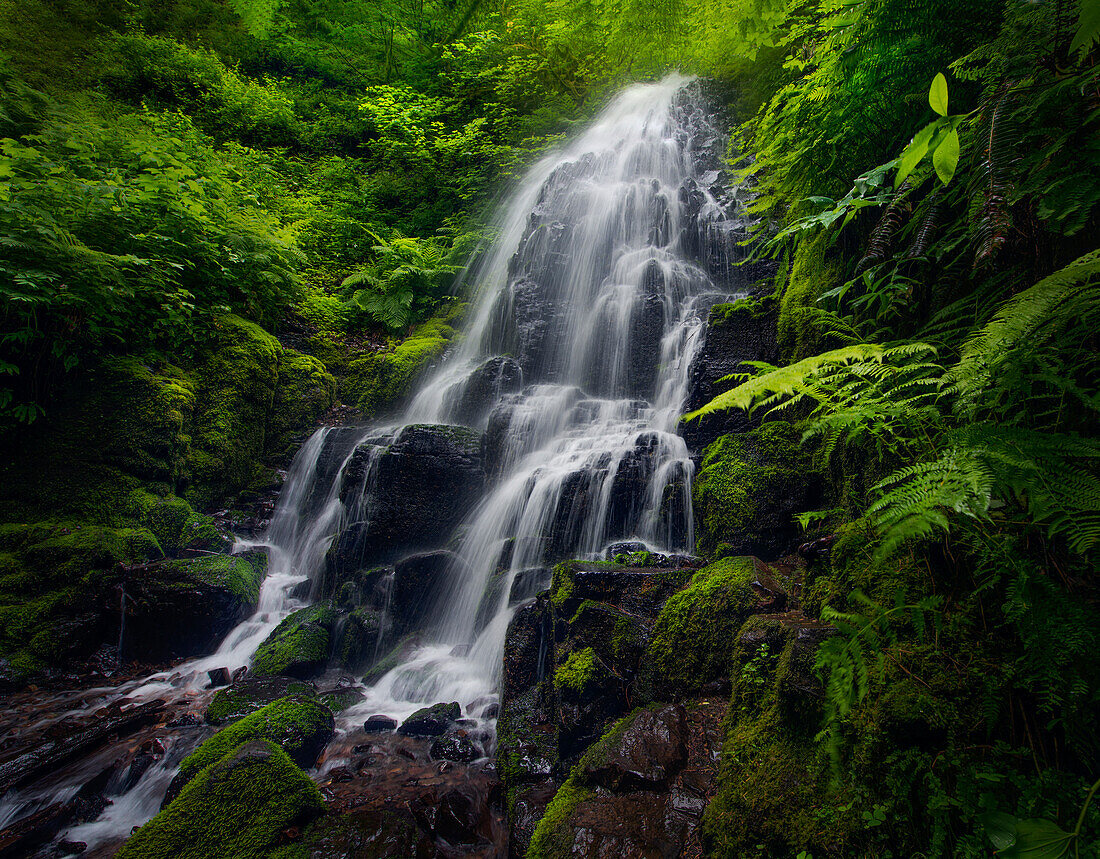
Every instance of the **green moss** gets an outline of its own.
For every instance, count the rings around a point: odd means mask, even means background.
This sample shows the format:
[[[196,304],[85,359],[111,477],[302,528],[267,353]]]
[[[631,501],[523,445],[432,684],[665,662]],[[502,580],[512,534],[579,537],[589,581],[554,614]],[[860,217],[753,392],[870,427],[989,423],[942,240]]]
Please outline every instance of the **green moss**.
[[[595,795],[592,789],[579,785],[575,777],[571,777],[559,789],[545,811],[535,830],[526,855],[527,859],[566,859],[572,855],[574,828],[569,820],[578,806]]]
[[[759,601],[750,585],[756,577],[753,559],[741,557],[721,560],[697,572],[686,589],[673,595],[664,605],[653,629],[653,636],[646,650],[638,682],[638,694],[645,700],[667,699],[687,693],[715,680],[728,676],[738,629]]]
[[[699,529],[697,542],[700,552],[713,553],[722,542],[732,537],[757,539],[769,524],[761,518],[763,506],[781,495],[789,484],[802,478],[809,469],[808,457],[800,450],[801,434],[793,425],[782,421],[764,423],[754,431],[723,436],[706,448],[700,470],[693,484],[693,501]]]
[[[415,380],[426,367],[440,357],[454,336],[454,331],[446,316],[429,320],[414,330],[412,334],[389,349],[354,359],[349,362],[347,376],[341,381],[340,390],[341,399],[356,406],[369,416],[380,414],[409,393]]]
[[[249,689],[248,685],[241,686],[235,685],[218,689],[204,714],[206,721],[212,724],[220,724],[230,720],[240,718],[261,709],[265,705],[256,701]],[[279,689],[288,697],[311,697],[315,694],[313,686],[309,682],[291,680]]]
[[[311,426],[317,418],[333,405],[336,395],[336,381],[317,358],[286,349],[281,353],[277,371],[277,384],[271,413],[266,446],[269,453],[284,457],[291,453],[295,437],[303,430]]]
[[[301,760],[303,754],[309,755],[318,737],[332,730],[333,716],[329,708],[312,697],[286,697],[273,702],[229,725],[208,739],[180,763],[180,773],[186,778],[191,778],[201,770],[220,759],[233,749],[250,740],[269,740],[278,744],[292,759]]]
[[[563,664],[556,669],[554,677],[556,686],[560,689],[566,689],[578,692],[582,690],[595,678],[597,673],[596,654],[590,646],[581,650],[570,653]]]
[[[252,671],[256,676],[268,676],[282,674],[297,676],[307,675],[322,666],[329,656],[331,636],[336,617],[335,610],[326,603],[295,611],[282,621],[257,650],[253,658]]]
[[[793,362],[830,348],[817,324],[817,299],[822,293],[835,286],[840,276],[840,267],[838,263],[826,261],[825,256],[830,234],[823,230],[817,237],[799,242],[790,266],[790,275],[780,297],[778,324],[778,343],[781,355],[785,362]]]
[[[276,847],[286,829],[306,822],[324,809],[323,801],[317,788],[277,745],[264,741],[238,748],[200,772],[169,805],[127,841],[117,855],[121,859],[162,859],[169,856],[181,859],[208,859],[212,857],[233,857],[237,859],[261,859]]]
[[[156,571],[157,577],[171,580],[194,581],[210,586],[224,589],[247,605],[255,605],[258,601],[260,588],[266,568],[263,564],[251,562],[242,556],[210,555],[197,558],[168,561],[161,570]]]
[[[770,293],[759,297],[738,299],[732,302],[713,305],[708,316],[708,326],[723,325],[731,319],[743,313],[747,313],[754,318],[763,318],[775,311],[777,300],[775,295]]]
[[[266,428],[274,401],[282,348],[276,339],[255,324],[234,316],[223,316],[216,321],[211,353],[197,375],[201,380],[192,431],[193,448],[190,459],[193,479],[186,496],[196,507],[205,508],[218,503],[229,493],[248,485],[266,448]]]

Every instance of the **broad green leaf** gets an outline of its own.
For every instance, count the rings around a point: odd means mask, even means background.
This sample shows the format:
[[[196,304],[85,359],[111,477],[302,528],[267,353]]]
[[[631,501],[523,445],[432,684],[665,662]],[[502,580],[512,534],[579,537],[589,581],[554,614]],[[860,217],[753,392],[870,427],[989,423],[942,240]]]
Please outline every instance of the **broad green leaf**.
[[[913,139],[903,152],[899,162],[898,172],[895,181],[895,189],[899,188],[912,171],[926,155],[933,134],[939,122],[932,122],[917,132]]]
[[[945,185],[949,184],[955,172],[958,163],[960,146],[957,130],[952,129],[944,138],[942,142],[938,145],[933,154],[933,165],[940,179]]]
[[[948,115],[948,89],[946,79],[942,73],[938,73],[933,80],[929,92],[929,101],[930,105],[935,112],[945,117]]]
[[[1016,836],[1015,843],[997,853],[1003,859],[1058,859],[1066,854],[1073,839],[1074,835],[1063,830],[1051,821],[1043,819],[1018,820],[1015,827]]]
[[[1085,55],[1090,51],[1094,43],[1100,39],[1100,0],[1081,0],[1080,25],[1074,36],[1069,49],[1069,54],[1080,53],[1079,60],[1083,60]]]
[[[1012,846],[1016,841],[1016,826],[1018,819],[1012,815],[1001,812],[989,812],[982,815],[978,819],[996,849],[1000,851]]]

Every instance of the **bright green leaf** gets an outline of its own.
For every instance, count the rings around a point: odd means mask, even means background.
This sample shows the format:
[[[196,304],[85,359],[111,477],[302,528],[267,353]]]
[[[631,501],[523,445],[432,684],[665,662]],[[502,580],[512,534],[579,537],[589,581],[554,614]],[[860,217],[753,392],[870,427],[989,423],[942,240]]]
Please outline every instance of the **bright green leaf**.
[[[959,158],[960,147],[958,134],[956,130],[952,129],[934,151],[933,156],[933,165],[939,178],[945,185],[950,183],[956,170]]]
[[[998,852],[998,856],[1004,859],[1058,859],[1066,854],[1074,835],[1063,830],[1051,821],[1043,819],[1018,820],[1015,827],[1016,839],[1014,844]]]
[[[946,79],[942,73],[938,73],[933,80],[929,92],[929,104],[935,112],[945,117],[948,115],[948,89]]]
[[[895,188],[899,188],[912,171],[926,155],[933,134],[938,124],[937,122],[932,122],[917,132],[910,144],[906,147],[900,159],[898,171],[895,181]]]

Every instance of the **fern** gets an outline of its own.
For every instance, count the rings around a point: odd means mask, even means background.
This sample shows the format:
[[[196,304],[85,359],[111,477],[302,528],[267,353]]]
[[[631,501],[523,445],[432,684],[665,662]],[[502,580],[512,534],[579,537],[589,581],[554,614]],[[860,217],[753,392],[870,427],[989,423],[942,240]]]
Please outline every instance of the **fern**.
[[[825,743],[835,779],[839,777],[843,744],[842,725],[854,708],[868,696],[874,683],[882,680],[885,672],[887,650],[898,643],[898,627],[904,624],[911,626],[918,640],[925,640],[930,628],[938,633],[941,623],[941,596],[926,596],[914,603],[907,603],[904,588],[897,588],[892,606],[885,607],[876,603],[857,588],[849,597],[862,610],[849,612],[841,612],[825,605],[820,616],[837,630],[837,634],[825,639],[818,649],[815,659],[815,668],[825,684],[825,701],[823,727],[816,739]]]
[[[1021,365],[1022,353],[1034,353],[1051,340],[1061,350],[1074,338],[1083,339],[1092,335],[1100,318],[1100,249],[1088,253],[1006,302],[990,321],[965,344],[960,360],[952,374],[960,389],[959,407],[962,414],[973,416],[994,396],[1003,370],[1010,365]],[[1061,377],[1073,380],[1072,368],[1065,367]]]

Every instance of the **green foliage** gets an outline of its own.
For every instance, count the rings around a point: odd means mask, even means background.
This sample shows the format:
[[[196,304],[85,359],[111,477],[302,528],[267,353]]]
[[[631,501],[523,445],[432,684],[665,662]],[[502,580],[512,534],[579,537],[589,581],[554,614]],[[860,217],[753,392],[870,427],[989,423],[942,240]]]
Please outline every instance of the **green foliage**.
[[[850,598],[862,611],[841,612],[826,606],[821,613],[822,618],[837,628],[838,635],[827,637],[817,650],[815,666],[825,680],[825,701],[823,727],[820,735],[833,766],[834,777],[840,777],[842,736],[839,724],[850,715],[854,706],[865,699],[871,690],[873,675],[881,680],[885,672],[886,649],[897,642],[897,633],[894,625],[907,623],[913,627],[918,641],[924,640],[930,628],[938,632],[940,625],[939,610],[944,600],[939,596],[928,596],[907,605],[905,591],[899,588],[889,609],[879,605],[856,589]]]
[[[417,315],[439,298],[459,266],[449,261],[450,254],[438,244],[430,240],[409,238],[396,234],[388,241],[375,236],[378,244],[372,249],[376,256],[370,267],[361,270],[345,279],[341,287],[351,295],[349,301],[389,329],[405,329]]]
[[[269,855],[288,828],[303,824],[323,811],[324,804],[316,786],[277,745],[266,740],[242,745],[201,771],[165,809],[138,830],[122,847],[118,855],[124,859],[142,859],[172,855],[194,859],[211,856],[230,856],[253,859]]]
[[[596,675],[596,662],[597,658],[594,650],[590,647],[570,653],[565,662],[556,669],[554,676],[555,685],[560,689],[565,689],[577,692],[582,691]]]

